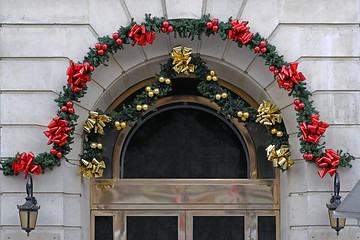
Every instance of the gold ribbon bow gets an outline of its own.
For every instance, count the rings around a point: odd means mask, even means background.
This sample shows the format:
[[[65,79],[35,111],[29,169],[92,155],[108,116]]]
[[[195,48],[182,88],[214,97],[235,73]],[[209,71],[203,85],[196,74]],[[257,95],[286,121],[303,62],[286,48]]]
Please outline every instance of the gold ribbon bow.
[[[281,123],[282,119],[281,118],[281,114],[275,114],[275,112],[279,111],[279,108],[276,106],[270,101],[263,100],[263,101],[259,107],[258,110],[259,114],[257,116],[256,122],[260,122],[261,124],[268,125],[275,125],[275,122]]]
[[[103,127],[106,127],[105,122],[107,123],[111,121],[111,118],[105,115],[99,115],[98,112],[92,111],[90,111],[90,116],[83,124],[83,128],[86,132],[90,133],[92,128],[94,128],[94,132],[96,133],[98,132],[103,135],[104,133]]]
[[[174,47],[171,53],[171,58],[174,59],[172,64],[174,65],[173,68],[177,73],[183,72],[188,75],[189,75],[188,71],[190,72],[194,72],[195,67],[193,64],[189,64],[191,60],[191,58],[190,56],[192,52],[192,48],[190,48],[184,47],[183,51],[181,46],[176,46],[178,47]]]
[[[87,179],[94,178],[98,178],[102,177],[103,173],[103,169],[106,168],[104,161],[98,162],[94,157],[91,163],[83,159],[81,159],[81,161],[83,165],[79,166],[78,173],[79,174],[84,171],[83,176],[83,177]]]
[[[275,145],[270,145],[266,148],[267,156],[268,160],[273,162],[273,167],[278,167],[284,170],[288,169],[289,168],[295,164],[292,160],[291,157],[291,152],[289,152],[289,146],[287,145],[281,145],[280,149],[276,150]]]

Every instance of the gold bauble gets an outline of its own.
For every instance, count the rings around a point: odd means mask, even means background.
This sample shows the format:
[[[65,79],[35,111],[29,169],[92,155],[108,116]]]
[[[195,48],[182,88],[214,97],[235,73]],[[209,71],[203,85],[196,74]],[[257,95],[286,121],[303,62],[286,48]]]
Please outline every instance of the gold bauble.
[[[170,84],[171,82],[171,81],[168,77],[165,81],[166,84]]]
[[[97,144],[95,143],[91,143],[90,146],[91,148],[95,149],[97,146]]]
[[[215,98],[218,100],[222,99],[221,98],[221,95],[220,94],[216,94]]]
[[[228,94],[226,93],[222,93],[221,97],[223,98],[227,98]]]
[[[237,112],[237,116],[240,117],[244,116],[243,115],[243,113],[244,112],[241,111]]]
[[[116,128],[117,126],[117,129],[120,125],[120,122],[118,121],[117,120],[114,124]]]
[[[147,93],[149,94],[148,95],[149,97],[153,97],[154,95],[155,94],[151,91]]]
[[[282,137],[283,136],[283,132],[282,131],[278,131],[277,133],[277,137]]]
[[[146,104],[145,103],[142,107],[143,110],[147,111],[148,109],[148,105]]]
[[[208,75],[207,78],[208,81],[210,81],[214,78],[210,75]]]
[[[99,149],[103,149],[101,148],[103,147],[101,143],[99,143],[98,145],[97,143],[97,148]]]
[[[272,130],[271,128],[271,134],[277,134],[277,129],[273,128]]]
[[[211,70],[210,73],[210,75],[215,76],[215,74],[216,74],[214,70]]]
[[[141,105],[137,105],[136,108],[137,111],[141,111],[142,110],[142,106]]]
[[[165,80],[165,78],[161,76],[161,78],[160,76],[158,80],[160,81],[158,82],[164,82]]]
[[[145,89],[145,91],[149,92],[150,90],[151,92],[151,87],[147,86]]]
[[[247,112],[246,112],[243,114],[245,118],[248,118],[249,117],[249,113]]]
[[[217,81],[218,80],[217,76],[213,76],[212,79],[213,81]]]
[[[126,127],[126,122],[121,122],[121,127],[124,128]]]
[[[246,121],[246,118],[244,117],[241,118],[242,121]]]
[[[156,94],[159,94],[160,92],[160,91],[157,87],[156,90],[155,88],[153,92]]]
[[[121,130],[122,128],[121,127],[117,127],[116,130]]]

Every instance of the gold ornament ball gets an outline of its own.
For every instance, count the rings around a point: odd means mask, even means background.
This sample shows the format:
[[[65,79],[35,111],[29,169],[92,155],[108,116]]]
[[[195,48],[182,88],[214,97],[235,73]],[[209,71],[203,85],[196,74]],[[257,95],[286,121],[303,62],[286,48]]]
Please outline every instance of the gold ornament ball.
[[[222,95],[222,98],[227,98],[228,96],[228,94],[226,93],[222,93],[221,97]]]
[[[141,105],[137,105],[136,108],[137,111],[141,111],[142,110],[142,106]]]
[[[116,130],[121,130],[122,128],[121,127],[117,127]]]
[[[100,149],[102,149],[102,144],[100,142],[98,145],[97,143],[97,148]]]
[[[240,117],[244,116],[243,115],[243,113],[244,112],[241,111],[237,112],[237,116]]]
[[[156,94],[159,94],[160,92],[160,91],[157,87],[156,90],[155,88],[153,92]]]
[[[277,134],[277,129],[273,128],[272,130],[271,128],[271,134]]]
[[[171,81],[168,77],[165,81],[166,84],[170,84],[171,82]]]
[[[148,105],[144,104],[142,107],[143,110],[147,111],[148,109]]]
[[[151,91],[151,87],[148,86],[144,89],[148,92]]]
[[[282,137],[283,136],[283,132],[279,131],[277,133],[277,137]]]
[[[216,74],[214,70],[211,70],[210,73],[211,76],[215,76],[215,74]]]
[[[117,129],[120,125],[120,122],[118,121],[117,120],[114,124],[116,128],[117,126]]]
[[[124,128],[126,127],[126,122],[121,122],[121,127]]]
[[[242,121],[246,121],[246,118],[244,117],[241,118]]]
[[[97,144],[95,143],[91,143],[90,146],[91,148],[95,149],[97,146]]]
[[[216,76],[212,77],[213,82],[214,81],[217,81],[218,80],[217,76]]]
[[[210,75],[207,76],[207,81],[210,81],[214,78]]]
[[[149,94],[148,95],[149,97],[153,97],[154,95],[155,94],[151,91],[147,93]]]
[[[248,118],[249,117],[249,113],[247,112],[245,112],[244,115],[245,118]]]
[[[159,82],[164,82],[165,80],[165,78],[161,76],[160,78],[159,76]]]
[[[215,98],[218,100],[222,99],[221,98],[221,95],[220,94],[216,94]]]

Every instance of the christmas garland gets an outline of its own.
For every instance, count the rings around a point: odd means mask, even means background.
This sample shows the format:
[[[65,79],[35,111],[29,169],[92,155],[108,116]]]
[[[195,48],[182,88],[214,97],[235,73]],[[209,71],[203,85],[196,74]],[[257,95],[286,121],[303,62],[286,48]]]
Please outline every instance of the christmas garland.
[[[289,90],[289,96],[293,96],[297,118],[301,146],[300,151],[306,161],[314,162],[320,167],[319,174],[322,178],[328,171],[331,176],[336,172],[338,166],[351,167],[350,161],[354,159],[353,156],[340,150],[325,149],[325,143],[318,143],[321,137],[329,125],[319,121],[319,116],[310,99],[311,94],[306,88],[305,78],[302,73],[297,71],[298,63],[288,63],[284,61],[283,56],[279,56],[275,47],[257,33],[253,34],[247,26],[248,22],[229,19],[227,22],[220,22],[216,19],[210,19],[210,15],[205,15],[200,19],[190,19],[168,20],[147,15],[144,22],[140,26],[132,21],[127,27],[122,27],[110,37],[106,36],[100,38],[94,48],[90,48],[82,63],[75,64],[71,61],[67,71],[68,81],[63,90],[55,100],[59,108],[57,115],[48,125],[49,130],[44,132],[53,148],[48,152],[41,153],[36,156],[30,152],[17,155],[1,162],[1,169],[5,175],[13,175],[23,171],[27,173],[38,174],[59,165],[61,158],[68,160],[65,156],[71,151],[70,145],[73,141],[74,130],[78,116],[74,113],[73,102],[78,102],[86,93],[87,89],[86,82],[90,81],[92,71],[101,64],[106,65],[110,55],[122,49],[124,44],[138,45],[142,46],[152,43],[155,39],[156,33],[167,33],[174,32],[175,37],[189,38],[193,39],[218,34],[223,40],[232,39],[240,47],[246,46],[264,59],[265,63],[274,74],[274,79],[278,81],[279,87]],[[101,160],[103,131],[104,127],[112,126],[119,130],[140,120],[147,109],[152,108],[152,104],[159,98],[165,96],[171,89],[171,79],[176,78],[177,72],[184,72],[193,69],[197,78],[201,81],[198,87],[200,93],[218,104],[222,112],[226,117],[237,118],[243,121],[257,122],[275,125],[270,131],[272,135],[270,146],[266,149],[268,158],[275,166],[285,170],[292,165],[289,159],[288,145],[288,136],[282,123],[278,108],[270,102],[263,101],[257,113],[240,98],[234,99],[228,90],[218,84],[214,70],[210,71],[200,57],[187,54],[192,59],[185,62],[194,66],[182,66],[183,61],[176,63],[175,59],[171,59],[167,64],[161,65],[161,70],[156,82],[152,83],[140,94],[135,97],[132,106],[123,106],[122,111],[116,114],[97,111],[90,112],[89,119],[83,124],[86,135],[84,147],[84,153],[81,157],[79,172],[83,172],[83,176],[88,178],[101,176],[106,164]]]

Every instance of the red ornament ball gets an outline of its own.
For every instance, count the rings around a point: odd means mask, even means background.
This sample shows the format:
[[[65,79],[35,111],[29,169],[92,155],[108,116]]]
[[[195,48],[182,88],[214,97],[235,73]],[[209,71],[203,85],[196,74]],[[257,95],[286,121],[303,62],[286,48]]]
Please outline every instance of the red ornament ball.
[[[119,34],[117,33],[113,33],[112,37],[115,39],[118,39],[119,38]]]
[[[275,69],[274,71],[274,75],[278,75],[279,74],[279,70]]]
[[[254,49],[255,52],[259,52],[260,51],[260,47],[256,46]]]
[[[270,66],[269,69],[270,71],[274,71],[275,69],[275,67],[274,66]]]
[[[213,26],[212,22],[207,22],[207,28],[211,29]]]
[[[51,149],[50,152],[50,153],[54,155],[58,152],[54,149]]]
[[[299,106],[300,110],[301,109],[305,107],[305,104],[304,103],[300,103]]]
[[[94,67],[92,66],[89,67],[90,72],[93,72],[94,71]]]
[[[60,158],[62,157],[62,153],[61,152],[57,152],[56,155],[59,159]]]
[[[69,109],[65,106],[62,106],[61,109],[64,113],[65,112]]]
[[[173,32],[173,26],[170,26],[167,28],[168,32]]]
[[[266,46],[266,42],[265,41],[261,41],[260,44],[261,47],[265,47]]]
[[[169,22],[168,21],[164,21],[163,23],[163,27],[168,28],[169,26]]]
[[[296,106],[294,107],[295,111],[299,111],[300,109],[300,107],[298,106]]]
[[[213,25],[217,25],[218,23],[218,19],[212,19],[212,23]]]
[[[67,103],[67,107],[73,107],[73,102],[72,101],[68,101]]]
[[[100,50],[101,48],[101,44],[100,43],[96,43],[95,46],[96,49]]]
[[[295,105],[299,105],[301,103],[299,99],[295,99],[294,102]]]
[[[104,51],[100,49],[99,51],[98,49],[98,54],[101,55],[105,54],[104,53]]]
[[[218,30],[218,26],[213,26],[212,30],[215,32]]]
[[[102,47],[103,50],[107,50],[108,48],[109,47],[105,44],[103,44]]]
[[[303,154],[303,158],[306,159],[308,159],[308,154]]]
[[[86,68],[84,69],[88,69],[90,66],[91,65],[87,62],[86,62],[82,65]]]
[[[168,32],[167,31],[167,28],[163,27],[162,29],[161,27],[161,31],[164,33]]]
[[[308,154],[307,158],[308,160],[312,160],[313,158],[313,154]]]
[[[72,114],[74,113],[74,109],[73,108],[69,108],[68,111],[71,115]]]
[[[264,53],[268,50],[264,47],[262,49],[261,47],[261,52]]]
[[[121,40],[120,38],[116,40],[116,42],[119,46],[120,45],[123,43],[122,38]]]

